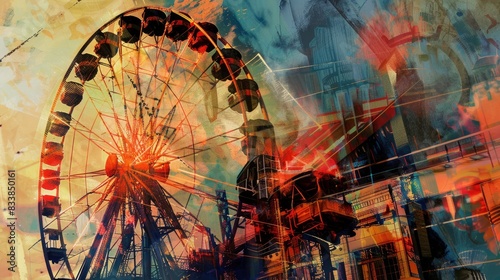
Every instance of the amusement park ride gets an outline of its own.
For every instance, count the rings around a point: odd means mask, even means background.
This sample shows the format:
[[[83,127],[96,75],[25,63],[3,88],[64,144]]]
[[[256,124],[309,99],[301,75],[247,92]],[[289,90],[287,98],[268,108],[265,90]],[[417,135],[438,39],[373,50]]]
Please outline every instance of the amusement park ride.
[[[342,195],[349,185],[343,178],[318,170],[302,170],[288,175],[276,143],[273,126],[257,84],[240,53],[221,37],[213,23],[195,21],[186,13],[158,7],[144,7],[125,12],[103,26],[81,48],[65,75],[52,105],[44,139],[40,170],[39,197],[39,218],[42,247],[50,279],[287,279],[302,275],[318,279],[332,279],[333,268],[330,253],[343,235],[353,236],[357,222],[351,206]],[[242,168],[227,170],[229,180],[220,179],[221,160],[230,161],[235,150],[246,162]],[[207,224],[207,209],[217,209],[218,220],[212,218],[210,223],[219,223],[221,234],[218,239]],[[229,199],[226,193],[230,188],[238,190],[237,199]],[[214,181],[219,185],[208,188]]]

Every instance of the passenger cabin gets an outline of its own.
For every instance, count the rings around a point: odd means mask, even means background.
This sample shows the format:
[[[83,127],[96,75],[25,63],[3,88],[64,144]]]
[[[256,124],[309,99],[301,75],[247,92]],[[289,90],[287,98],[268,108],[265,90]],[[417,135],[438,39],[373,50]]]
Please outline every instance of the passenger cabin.
[[[111,32],[104,32],[96,35],[95,39],[97,43],[94,48],[94,52],[99,56],[105,58],[111,58],[115,56],[118,52],[119,43],[119,39],[117,35]]]
[[[122,18],[121,16],[119,23],[121,27],[121,38],[122,42],[127,43],[136,43],[140,38],[142,21],[138,18],[133,16],[123,16]]]
[[[42,162],[45,164],[53,166],[57,166],[62,162],[63,156],[63,145],[59,143],[55,142],[47,142],[45,146],[45,148],[42,154]]]
[[[312,170],[309,170],[298,174],[283,183],[280,187],[281,198],[280,205],[283,207],[294,207],[301,203],[314,201],[323,197],[338,194],[339,197],[348,189],[349,185],[345,178],[341,177],[337,177],[331,174]]]
[[[200,22],[197,26],[193,24],[189,30],[191,36],[189,37],[188,46],[194,51],[201,53],[209,52],[213,50],[217,41],[217,37],[218,29],[214,24],[207,22]]]
[[[231,109],[239,113],[242,113],[242,109],[240,103],[243,102],[243,106],[247,112],[252,112],[258,105],[260,96],[258,90],[259,89],[258,85],[254,80],[248,79],[237,79],[235,84],[234,82],[229,85],[228,90],[231,94],[228,98],[228,102]]]
[[[273,155],[276,149],[275,142],[275,135],[274,128],[273,124],[269,121],[264,119],[252,119],[247,122],[240,127],[240,132],[247,137],[241,141],[242,149],[243,153],[248,156],[249,160],[256,156],[264,154],[269,155]]]
[[[215,52],[212,57],[214,63],[211,70],[213,76],[217,79],[222,81],[231,80],[232,76],[236,78],[241,72],[241,68],[243,65],[241,61],[242,57],[241,53],[237,50],[233,48],[222,48],[220,52]]]
[[[93,79],[97,75],[98,71],[99,59],[95,56],[91,54],[82,54],[77,56],[75,60],[76,64],[75,69],[75,73],[78,78],[82,81],[89,81]]]
[[[58,111],[57,111],[53,113],[52,112],[49,133],[56,136],[61,137],[65,136],[68,131],[70,127],[69,125],[71,120],[71,115],[67,113]]]
[[[61,205],[59,202],[59,198],[55,196],[49,195],[43,195],[41,200],[42,214],[44,216],[50,218],[52,218],[56,216],[60,213],[61,209]]]
[[[352,205],[345,200],[344,193],[348,188],[348,182],[343,178],[339,178],[331,174],[309,170],[296,175],[282,184],[279,189],[280,209],[284,223],[293,231],[302,232],[315,232],[315,234],[323,233],[323,235],[331,235],[331,241],[338,245],[340,241],[340,236],[344,235],[355,236],[354,230],[358,223],[357,219],[353,211]]]
[[[166,37],[170,39],[174,42],[183,41],[187,39],[189,35],[189,29],[191,28],[189,20],[185,18],[190,18],[190,16],[184,13],[180,14],[182,13],[171,12],[167,18],[166,33],[165,32]]]
[[[75,82],[69,81],[64,84],[64,88],[61,94],[60,101],[64,104],[71,107],[77,106],[82,100],[83,98],[84,89],[82,84]]]
[[[47,190],[53,190],[58,188],[60,184],[60,172],[57,170],[48,169],[44,169],[43,171],[42,169],[41,180],[41,185],[42,189]]]
[[[48,237],[46,242],[47,250],[46,249],[47,258],[54,264],[58,263],[66,258],[66,249],[61,247],[60,245],[60,241],[61,231],[56,229],[52,229],[46,228],[48,229],[44,229],[44,234]]]
[[[164,34],[167,16],[163,11],[155,9],[145,9],[143,13],[143,32],[151,36],[160,36]]]

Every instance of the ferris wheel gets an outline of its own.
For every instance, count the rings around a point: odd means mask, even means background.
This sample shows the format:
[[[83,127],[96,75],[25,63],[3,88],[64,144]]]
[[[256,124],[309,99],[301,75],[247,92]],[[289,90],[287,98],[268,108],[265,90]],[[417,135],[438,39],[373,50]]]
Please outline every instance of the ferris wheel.
[[[214,273],[214,267],[201,267],[192,261],[206,247],[214,246],[213,235],[209,234],[210,201],[215,199],[215,189],[233,183],[242,165],[232,163],[238,157],[246,162],[259,148],[255,141],[255,124],[270,123],[258,86],[242,59],[242,54],[221,37],[216,26],[208,22],[198,22],[185,13],[161,7],[142,7],[121,14],[107,23],[92,35],[74,58],[59,87],[51,107],[42,147],[38,196],[40,233],[45,261],[51,279],[178,279],[189,276],[193,279]]]

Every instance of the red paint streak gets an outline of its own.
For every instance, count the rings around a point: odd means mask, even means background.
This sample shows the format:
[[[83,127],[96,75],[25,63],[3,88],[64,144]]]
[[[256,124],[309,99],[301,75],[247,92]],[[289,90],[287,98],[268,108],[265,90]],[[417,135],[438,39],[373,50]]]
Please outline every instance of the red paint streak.
[[[283,152],[283,161],[288,168],[301,170],[308,169],[313,169],[320,172],[335,174],[337,170],[337,166],[335,160],[332,159],[331,154],[326,152],[333,144],[336,139],[332,136],[336,130],[340,127],[341,123],[337,121],[324,124],[319,127],[313,127],[305,131],[305,133],[297,139],[295,143],[286,148]]]
[[[361,39],[359,43],[360,47],[358,54],[358,58],[365,59],[381,71],[386,71],[386,69],[391,69],[395,71],[406,67],[405,59],[409,54],[408,47],[404,46],[408,43],[414,42],[423,38],[419,28],[410,21],[406,19],[407,15],[404,9],[396,7],[396,12],[393,14],[382,11],[367,20],[366,26],[358,33]]]

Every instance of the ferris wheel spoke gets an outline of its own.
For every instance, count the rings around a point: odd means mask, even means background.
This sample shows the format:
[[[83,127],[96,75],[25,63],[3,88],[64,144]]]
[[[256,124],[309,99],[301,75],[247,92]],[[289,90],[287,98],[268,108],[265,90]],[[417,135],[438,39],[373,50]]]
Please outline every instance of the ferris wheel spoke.
[[[170,179],[164,184],[170,188],[177,189],[186,193],[188,193],[200,198],[209,200],[213,202],[213,203],[217,203],[218,199],[217,196],[211,193],[189,186],[182,182],[179,182],[179,180]],[[203,178],[203,180],[207,180],[234,188],[238,188],[238,186],[210,178],[202,176],[197,176]],[[197,220],[198,220],[198,217],[189,212],[186,207],[182,206],[182,212],[190,214],[188,215]],[[201,181],[197,181],[195,185],[201,188],[203,187],[207,189],[211,189],[211,187],[204,185]],[[228,200],[229,206],[235,209],[239,202]],[[182,205],[173,195],[170,199],[175,201],[178,205]],[[167,196],[171,196],[164,187],[163,191],[167,193]],[[192,172],[188,172],[181,170],[181,171],[192,175]]]
[[[98,262],[100,262],[100,258],[104,258],[104,255],[99,255],[106,251],[98,250],[101,245],[114,231],[115,225],[114,221],[118,214],[119,210],[123,204],[124,200],[123,195],[123,185],[119,188],[115,188],[113,196],[108,204],[98,228],[96,235],[83,262],[78,275],[77,279],[82,280],[86,279],[89,272],[97,254],[98,257]]]
[[[124,128],[120,127],[123,137],[127,147],[132,147],[144,145],[142,141],[144,137],[148,133],[144,123],[146,115],[151,115],[148,111],[149,107],[144,99],[149,93],[140,89],[142,84],[141,77],[144,76],[140,71],[138,63],[136,64],[133,70],[124,69],[126,68],[122,64],[122,75],[124,75],[123,82],[128,81],[131,85],[128,90],[125,90],[125,85],[123,85],[123,89],[121,93],[123,103],[121,106],[125,112],[123,117],[125,124]],[[141,52],[137,52],[139,58]],[[127,134],[122,130],[125,128]],[[136,81],[131,77],[135,77]]]
[[[213,81],[210,77],[206,75],[206,71],[210,68],[212,64],[207,67],[207,68],[202,70],[201,74],[196,75],[193,70],[198,66],[194,65],[192,70],[184,70],[183,73],[178,74],[180,75],[182,74],[189,77],[182,80],[186,80],[190,81],[190,83],[186,83],[182,86],[183,88],[178,91],[180,94],[177,93],[177,91],[173,90],[173,88],[169,86],[168,88],[170,92],[170,93],[174,95],[178,101],[177,102],[179,103],[183,101],[186,94],[190,93],[190,92],[195,85],[200,83],[200,81],[202,81],[209,84],[214,84],[215,86],[215,81]],[[201,78],[204,74],[208,80],[209,78],[210,82],[207,82]],[[191,105],[198,105],[201,103],[195,103]],[[193,76],[194,80],[190,79]],[[169,85],[167,82],[167,86]],[[173,85],[171,86],[175,86],[177,85]]]
[[[170,88],[171,92],[176,95],[177,100],[181,101],[182,100],[183,100],[185,95],[189,93],[192,88],[201,80],[201,76],[205,74],[208,69],[213,65],[211,64],[204,69],[200,74],[196,75],[194,71],[197,67],[198,68],[197,64],[200,63],[197,61],[193,62],[193,66],[189,69],[184,69],[181,73],[180,71],[179,76],[183,74],[183,79],[179,79],[179,77],[176,77],[177,80],[183,80],[191,82],[189,83],[184,83],[180,89],[177,91],[181,94],[178,94],[173,90]],[[195,78],[193,79],[190,78]]]
[[[87,253],[88,249],[81,248],[80,247],[78,251],[77,245],[81,243],[88,242],[85,240],[81,240],[88,235],[82,236],[84,235],[80,236],[79,237],[75,243],[75,247],[74,245],[70,250],[68,254],[68,259],[73,259],[79,257],[83,254]],[[96,217],[95,218],[96,213],[93,213],[89,220],[86,224],[84,230],[87,229],[91,221],[95,219]],[[125,229],[126,228],[127,229],[131,227],[132,227],[132,231],[134,225],[137,220],[137,216],[134,222],[130,223],[126,223]],[[101,202],[107,201],[107,199],[105,200],[96,201],[94,204],[98,204],[99,202],[99,205],[95,207],[101,209],[101,203],[103,207],[104,206],[106,205]],[[108,233],[113,233],[113,231],[108,231]],[[88,206],[92,207],[95,205],[90,205]],[[104,238],[102,239],[107,240],[105,236]],[[122,239],[124,235],[126,234],[122,234]],[[112,226],[116,227],[116,224]],[[114,242],[117,243],[118,241]],[[105,248],[109,248],[109,245],[108,247]]]
[[[190,144],[186,146],[178,147],[172,150],[168,150],[169,147],[161,147],[164,149],[155,151],[156,158],[160,158],[163,157],[175,159],[190,157],[194,156],[203,152],[209,151],[213,147],[224,146],[234,142],[240,141],[246,137],[243,135],[234,136],[229,135],[239,130],[239,127],[222,133],[199,141],[195,143]],[[175,139],[175,141],[170,143],[170,145],[174,145],[178,143],[182,143],[183,138],[189,135],[183,135],[180,137]],[[219,138],[223,138],[228,139],[223,142],[218,142],[212,145],[209,143],[214,141]],[[181,151],[188,151],[187,153]],[[182,153],[182,156],[178,155]]]
[[[176,134],[179,129],[172,127],[172,122],[175,112],[176,106],[174,106],[155,129],[155,139],[151,145],[151,155],[155,155],[159,154],[161,149],[166,146],[167,150],[168,148],[167,144],[175,139]],[[159,157],[153,158],[151,158],[156,161]]]
[[[134,109],[136,113],[136,119],[137,117],[137,111],[139,114],[142,124],[142,130],[147,132],[147,126],[144,122],[144,109],[149,109],[148,105],[152,108],[151,112],[146,112],[150,117],[148,122],[152,120],[151,117],[157,114],[154,109],[156,104],[149,104],[145,100],[145,98],[149,98],[152,92],[154,94],[155,89],[151,90],[151,85],[157,76],[159,58],[162,53],[158,46],[158,42],[154,45],[144,45],[144,42],[141,40],[140,44],[145,48],[145,52],[137,51],[138,61],[142,61],[140,56],[145,56],[145,59],[151,67],[151,69],[146,70],[147,65],[143,61],[140,66],[137,62],[134,75],[137,77],[137,84],[134,85],[137,91],[137,96],[136,94]],[[153,50],[155,53],[155,59],[152,59],[149,52],[146,50]],[[147,76],[149,77],[145,80],[141,79],[141,77]],[[141,69],[145,69],[147,74],[143,73]],[[134,127],[134,131],[137,131],[138,127]],[[134,125],[141,124],[141,123],[135,122]],[[143,105],[148,106],[148,108],[144,108]],[[156,110],[159,110],[158,106],[156,106]],[[160,41],[163,42],[163,37]],[[147,85],[143,84],[147,83]]]
[[[134,98],[134,102],[132,106],[134,110],[134,121],[132,127],[132,134],[135,135],[145,134],[144,126],[145,128],[144,120],[143,103],[143,99],[142,84],[143,82],[141,78],[143,75],[141,74],[140,65],[142,51],[137,51],[137,61],[135,67],[135,71],[132,75],[136,78],[135,82],[129,75],[129,78],[135,89],[136,93]],[[133,144],[136,145],[141,143],[137,143],[137,140],[141,140],[143,139],[135,136]],[[139,43],[140,47],[143,43],[140,39]],[[141,50],[141,48],[138,49]]]
[[[165,95],[169,86],[171,79],[172,81],[172,76],[176,67],[180,60],[180,56],[176,55],[169,70],[169,73],[167,73],[165,79],[161,79],[156,75],[151,75],[151,80],[155,79],[155,82],[158,82],[164,85],[159,96],[156,101],[156,106],[152,113],[152,117],[146,126],[145,131],[151,126],[153,136],[156,133],[157,129],[163,130],[164,127],[168,127],[170,122],[171,122],[176,109],[177,104],[172,104],[169,112],[166,117],[157,124],[158,115],[164,103]],[[160,135],[156,135],[158,140],[162,138]],[[169,54],[171,52],[166,52]]]
[[[177,103],[175,104],[176,108],[178,105],[180,109],[182,114],[185,116],[179,123],[176,128],[176,132],[177,130],[181,130],[181,128],[184,124],[185,121],[186,123],[186,125],[190,127],[191,127],[190,121],[188,120],[186,112],[182,102],[178,99],[176,94],[172,91],[173,97],[174,95],[177,100]],[[187,142],[193,142],[194,140],[194,136],[192,131],[190,128],[189,133],[186,133],[182,136],[186,136],[190,138],[190,141]],[[169,146],[165,147],[168,148],[168,147]]]
[[[180,126],[182,126],[184,121],[188,118],[184,118],[178,125],[177,128],[171,128],[168,124],[171,120],[171,118],[166,118],[157,125],[151,120],[156,120],[156,118],[150,118],[150,122],[147,124],[146,129],[150,126],[154,126],[156,127],[152,129],[156,131],[160,127],[162,131],[163,128],[172,129],[174,132],[178,130]],[[177,100],[173,107],[174,108],[179,105],[183,108],[182,103],[183,101],[177,97],[177,95],[173,89],[172,89],[167,81],[160,80],[160,82],[165,83],[165,89],[168,88],[171,94],[176,97]],[[165,90],[162,90],[161,97],[158,101],[156,108],[158,111],[160,108],[161,102],[165,93]],[[162,137],[160,135],[156,135],[156,141],[153,142],[159,143],[163,141]],[[156,154],[156,147],[163,145],[154,144],[150,147],[153,147],[153,152],[150,154]],[[181,96],[183,96],[189,90],[181,90]],[[196,80],[192,83],[194,84],[201,78],[196,76]],[[191,112],[195,111],[191,108]],[[186,116],[189,116],[189,112]],[[171,117],[169,112],[169,117]],[[192,87],[190,86],[188,89]],[[191,75],[194,76],[194,74]],[[192,104],[189,105],[192,106]]]
[[[94,132],[93,130],[82,123],[78,120],[74,119],[71,123],[67,124],[68,126],[80,135],[100,149],[100,150],[105,151],[113,150],[119,153],[119,149],[115,146],[112,145],[106,140],[99,135]]]
[[[143,130],[148,131],[147,137],[151,140],[147,142],[151,144],[147,148],[147,150],[151,150],[151,148],[155,146],[156,139],[160,139],[160,135],[158,135],[158,129],[162,129],[162,124],[166,127],[166,122],[170,122],[175,112],[175,105],[171,107],[168,115],[164,118],[158,116],[158,112],[159,112],[165,89],[161,89],[162,93],[161,93],[159,98],[154,98],[159,100],[153,106],[153,111],[148,121]],[[172,114],[169,119],[170,111]],[[158,119],[160,121],[158,124]]]
[[[208,65],[205,69],[200,68],[199,64],[197,62],[193,64],[193,68],[189,71],[188,72],[191,76],[195,78],[190,85],[186,84],[184,89],[181,92],[184,94],[190,92],[193,87],[197,84],[201,84],[203,83],[215,87],[215,85],[217,81],[205,73],[213,66],[213,62]],[[197,69],[201,72],[198,74],[196,74],[195,71]],[[183,95],[181,95],[179,99],[183,99]]]
[[[140,195],[137,190],[131,188],[130,193],[134,209],[141,218],[139,219],[141,226],[145,233],[143,236],[143,242],[145,247],[143,249],[143,269],[145,270],[144,274],[146,278],[150,272],[145,272],[151,269],[152,264],[148,254],[149,248],[151,249],[156,260],[158,267],[160,276],[163,279],[169,279],[174,273],[178,276],[178,267],[170,251],[165,245],[162,239],[162,235],[151,213],[151,197],[146,190]]]
[[[120,94],[123,104],[120,104],[120,106],[112,106],[113,115],[115,119],[117,130],[118,128],[120,138],[124,141],[123,145],[126,153],[127,147],[131,147],[134,145],[129,141],[127,136],[133,136],[132,128],[130,123],[130,119],[128,115],[127,102],[128,104],[127,95],[124,83],[124,72],[126,74],[125,65],[121,64],[121,73],[122,81],[119,82],[117,72],[114,65],[110,63],[111,78],[110,79],[114,81],[112,84],[113,88],[109,88],[108,84],[104,83],[111,101],[113,104],[114,102],[112,93],[117,92],[114,88],[115,82],[118,89],[118,93]],[[119,116],[116,110],[116,107],[123,109],[123,116]],[[120,123],[120,118],[123,118],[122,122],[126,123],[124,128]],[[136,94],[138,92],[133,92]]]
[[[61,176],[60,177],[61,181],[66,180],[81,179],[97,177],[101,177],[105,175],[105,169],[98,169],[100,170],[87,171],[79,173],[71,173],[67,175]]]
[[[102,203],[108,200],[107,197],[111,192],[114,178],[107,178],[102,182],[91,190],[86,192],[86,193],[74,202],[73,202],[67,207],[63,209],[59,212],[58,216],[59,221],[65,221],[65,224],[61,226],[61,231],[65,231],[82,215],[86,212],[93,208],[95,209],[99,209]],[[98,195],[101,197],[90,203],[87,201],[91,195]],[[44,225],[45,228],[49,228],[58,221],[58,220],[52,220]],[[82,233],[88,229],[88,223],[81,229]],[[100,191],[101,190],[104,186],[104,190]],[[93,216],[89,219],[92,220]]]
[[[144,191],[148,193],[151,198],[150,199],[158,209],[166,222],[165,226],[176,232],[181,242],[185,243],[185,239],[187,238],[186,234],[183,230],[169,201],[168,200],[173,198],[170,195],[166,196],[166,192],[160,184],[156,180],[149,178],[145,176],[134,176],[134,177],[141,185]]]
[[[113,200],[107,197],[117,188],[114,188],[116,180],[109,180],[109,184],[106,184],[106,189],[102,193],[99,199],[96,199],[93,203],[89,204],[90,203],[85,204],[84,208],[78,212],[74,213],[74,208],[81,202],[88,199],[88,195],[82,197],[75,203],[70,207],[63,212],[67,212],[71,211],[73,213],[70,218],[77,223],[74,224],[70,223],[62,228],[63,232],[70,229],[68,227],[76,225],[78,237],[73,244],[71,248],[69,248],[68,257],[69,259],[79,257],[82,253],[87,251],[87,249],[82,248],[81,244],[88,242],[84,239],[89,236],[90,232],[88,232],[90,228],[91,222],[97,219],[97,214],[102,211],[103,208],[107,206],[106,210],[109,209],[109,202],[107,205],[106,202]],[[94,209],[93,213],[89,215],[86,219],[86,224],[78,226],[78,218],[85,213],[92,209]],[[94,193],[93,191],[88,193]]]
[[[109,277],[114,278],[112,277],[117,277],[119,271],[125,260],[126,255],[129,251],[133,242],[134,234],[134,227],[138,220],[138,216],[134,215],[134,221],[128,222],[125,225],[123,231],[121,235],[119,248],[112,262],[110,270]]]
[[[182,79],[178,79],[178,77],[171,78],[174,73],[174,66],[178,64],[180,58],[178,58],[172,63],[175,64],[171,68],[171,72],[168,78],[164,80],[160,79],[157,77],[152,77],[157,81],[165,85],[165,90],[162,91],[161,97],[165,96],[166,89],[168,89],[170,93],[175,97],[177,101],[172,106],[176,106],[180,104],[183,100],[185,94],[189,93],[191,88],[200,80],[201,80],[201,75],[205,73],[209,68],[210,66],[203,70],[200,76],[196,76],[193,71],[194,70],[189,70],[185,69],[178,75],[186,75],[186,73],[189,73],[189,77],[194,77],[195,79],[191,84],[185,83],[181,85],[174,84],[170,81],[175,80],[192,80],[185,77]],[[177,91],[173,90],[171,86],[179,86],[184,87]],[[197,64],[199,62],[191,62],[194,64],[192,68],[194,69],[198,67]],[[164,98],[160,98],[160,102],[161,100]]]
[[[121,83],[117,80],[117,84],[121,86],[120,92],[122,97],[123,107],[128,134],[132,136],[133,132],[131,125],[131,121],[130,114],[128,106],[127,92],[125,83],[127,81],[131,82],[132,86],[132,90],[136,88],[129,76],[125,67],[123,58],[125,57],[125,53],[123,51],[124,46],[120,39],[118,48],[119,56],[119,62],[121,66],[120,76],[121,78]],[[130,53],[138,50],[132,48],[128,48]]]
[[[153,155],[157,155],[156,158],[162,157],[166,151],[170,150],[172,146],[173,146],[177,143],[182,142],[183,139],[190,136],[190,134],[182,133],[184,125],[181,121],[176,127],[166,126],[162,127],[161,130],[162,131],[161,135],[158,135],[156,142],[153,147]],[[184,148],[175,150],[178,151],[183,150]],[[189,142],[189,139],[186,141]],[[176,136],[179,135],[181,136]]]
[[[185,192],[187,193],[191,192],[201,197],[206,197],[216,200],[216,196],[205,192],[203,192],[185,184],[177,182],[174,179],[170,178],[165,182],[163,184],[169,188],[171,187]],[[175,197],[168,192],[166,188],[156,182],[155,184],[159,184],[157,190],[164,193],[163,196],[170,200],[174,201],[178,206],[182,205]],[[134,178],[147,178],[147,180],[156,181],[158,178],[150,174],[143,172],[137,172],[138,176],[134,176]],[[141,183],[145,189],[150,195],[154,193],[149,186],[148,187],[144,182]],[[201,181],[196,183],[201,185]],[[183,206],[182,211],[186,210]],[[193,173],[187,173],[192,174]]]
[[[171,121],[177,105],[175,104],[168,108],[171,111],[164,117],[159,117],[158,115],[163,105],[162,101],[164,101],[165,97],[165,92],[167,91],[168,85],[165,85],[160,91],[159,97],[155,97],[153,102],[157,102],[152,106],[152,112],[147,124],[145,126],[144,131],[150,131],[150,135],[154,137],[158,135],[156,135],[157,130],[163,126],[167,125],[166,123]],[[158,124],[158,119],[160,121]]]
[[[176,97],[177,101],[176,106],[179,106],[182,111],[183,115],[185,115],[185,118],[180,121],[177,127],[177,129],[178,129],[183,126],[194,127],[194,130],[195,129],[199,128],[194,126],[190,122],[188,117],[192,115],[192,114],[196,114],[196,107],[200,106],[204,103],[206,98],[210,93],[208,92],[206,93],[197,100],[193,101],[183,100],[180,98],[178,98],[176,93],[169,87],[170,92],[171,91],[172,95]],[[218,113],[222,112],[225,108],[214,108],[216,109]],[[178,142],[181,139],[177,139]],[[228,108],[230,107],[226,107],[226,109]]]
[[[114,120],[117,132],[111,135],[117,134],[116,136],[121,142],[122,152],[127,152],[128,147],[132,146],[131,145],[131,141],[130,143],[129,137],[133,135],[129,134],[125,134],[122,125],[119,121],[126,122],[126,120],[121,118],[116,112],[113,106],[113,115],[109,116],[105,114],[100,114],[104,117],[105,116]],[[118,147],[120,147],[118,141],[117,142],[113,136],[113,140],[117,146]],[[104,123],[105,126],[109,129],[108,124]],[[112,100],[112,96],[110,92],[109,95]]]
[[[160,54],[162,53],[160,47],[159,49],[158,44],[154,45],[156,46],[151,46],[152,52],[154,52],[154,55],[146,52],[147,61],[148,60],[152,67],[151,71],[152,71],[148,84],[146,88],[146,93],[151,93],[151,86],[153,82],[157,80],[153,78],[158,75],[158,65]],[[163,36],[161,40],[163,43]],[[154,56],[154,59],[152,59],[152,55]],[[147,94],[146,95],[147,98]]]
[[[70,128],[77,132],[82,136],[102,150],[105,151],[109,151],[120,152],[120,146],[116,140],[115,135],[110,128],[104,118],[107,115],[103,114],[98,114],[94,120],[89,126],[80,121],[81,118],[72,120],[72,123],[68,124]],[[103,125],[105,129],[104,133],[111,138],[108,140],[104,139],[103,137],[96,133],[95,129],[97,126],[97,119],[101,120],[98,123]],[[110,143],[110,139],[114,145]],[[96,109],[95,104],[93,109]],[[90,101],[93,98],[89,98]],[[94,102],[89,102],[92,104]]]
[[[169,178],[167,184],[172,187],[194,194],[201,197],[210,198],[216,201],[216,196],[210,193],[205,192],[189,186],[185,183],[188,183],[186,179],[185,182],[181,182],[182,178],[176,179]],[[196,186],[204,187],[208,187],[207,185],[203,185],[202,181],[205,180],[213,182],[222,186],[229,187],[233,189],[237,189],[242,188],[234,184],[226,182],[209,177],[197,174],[196,178],[197,176]],[[193,172],[182,169],[179,169],[178,172],[188,175],[194,176]]]
[[[95,259],[90,279],[102,279],[102,271],[110,256],[112,238],[115,231],[116,226],[116,222],[112,221],[108,225],[108,227],[102,239],[101,246],[99,246]],[[118,215],[118,211],[120,210],[121,205],[119,205],[117,210],[113,219],[116,219]],[[92,251],[92,246],[91,249]]]

